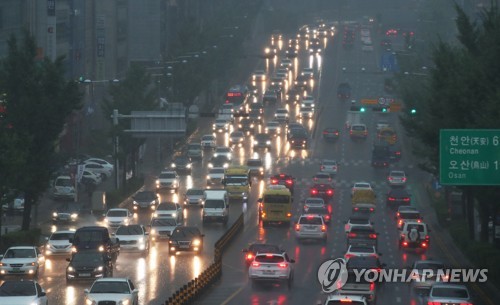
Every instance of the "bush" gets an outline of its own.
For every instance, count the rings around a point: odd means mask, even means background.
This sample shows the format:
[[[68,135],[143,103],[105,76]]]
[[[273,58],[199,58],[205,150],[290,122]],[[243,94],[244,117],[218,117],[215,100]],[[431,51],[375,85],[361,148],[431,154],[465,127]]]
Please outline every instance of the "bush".
[[[119,204],[125,200],[140,189],[144,184],[144,178],[134,177],[127,181],[125,187],[122,189],[111,191],[106,194],[106,201],[108,209],[113,208],[119,206]]]
[[[1,236],[0,243],[0,253],[4,253],[8,248],[13,246],[30,245],[41,246],[41,229],[36,228],[28,231],[16,231],[10,232]]]

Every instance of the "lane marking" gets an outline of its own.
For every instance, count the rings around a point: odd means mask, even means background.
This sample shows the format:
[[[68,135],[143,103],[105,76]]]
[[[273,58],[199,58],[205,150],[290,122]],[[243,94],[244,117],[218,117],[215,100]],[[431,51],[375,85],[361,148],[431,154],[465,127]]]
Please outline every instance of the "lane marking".
[[[246,287],[246,282],[245,285],[243,285],[232,294],[225,300],[220,304],[222,305],[226,305],[235,297]]]

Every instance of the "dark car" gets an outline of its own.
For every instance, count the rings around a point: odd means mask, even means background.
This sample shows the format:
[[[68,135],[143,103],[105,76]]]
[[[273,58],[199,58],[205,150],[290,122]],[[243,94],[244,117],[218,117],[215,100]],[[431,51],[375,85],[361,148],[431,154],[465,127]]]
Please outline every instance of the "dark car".
[[[172,161],[171,166],[170,166],[172,170],[175,170],[178,174],[182,173],[191,174],[192,167],[192,163],[190,158],[186,156],[176,156]]]
[[[107,228],[100,226],[86,226],[80,228],[76,230],[74,237],[70,239],[70,243],[72,243],[74,251],[73,255],[76,253],[87,251],[99,251],[105,253],[109,256],[114,260],[118,257],[120,249],[119,240],[111,237]]]
[[[76,253],[70,258],[65,259],[70,263],[66,269],[66,280],[69,281],[80,279],[91,280],[104,277],[111,277],[113,274],[113,264],[111,258],[106,253],[95,251],[83,251],[85,252]]]
[[[292,129],[292,131],[288,139],[288,143],[289,142],[292,149],[306,149],[308,148],[309,136],[306,130],[296,129]]]
[[[288,58],[296,58],[298,55],[297,49],[294,47],[290,47],[288,48],[287,48],[285,52],[285,56]]]
[[[314,184],[310,189],[310,193],[311,197],[318,197],[322,198],[326,201],[333,197],[335,191],[333,186],[329,184]]]
[[[200,253],[203,249],[203,240],[204,234],[196,227],[188,227],[182,226],[176,228],[172,233],[169,240],[169,254],[172,255],[179,251],[191,251],[196,253]]]
[[[392,207],[394,207],[402,205],[410,205],[411,203],[411,197],[408,191],[404,188],[391,188],[387,193],[386,200],[387,206]]]
[[[243,118],[239,123],[239,130],[247,134],[254,134],[255,130],[255,123],[253,122],[248,118]]]
[[[249,169],[250,173],[250,175],[255,176],[262,177],[264,174],[265,167],[263,162],[261,159],[257,158],[247,159],[246,165]]]
[[[331,221],[331,212],[329,209],[330,206],[324,205],[326,206],[310,207],[304,207],[304,213],[309,214],[315,214],[320,215],[323,217],[323,221],[327,224],[329,224]]]
[[[263,97],[263,103],[270,103],[268,102],[276,103],[278,100],[279,99],[278,92],[274,90],[266,90]]]
[[[295,182],[295,178],[293,176],[282,173],[275,175],[271,177],[270,181],[271,185],[283,185],[287,187],[290,191],[293,194]]]
[[[334,142],[339,139],[340,134],[339,130],[335,128],[330,127],[323,129],[322,135],[323,139],[327,142]]]
[[[272,141],[271,137],[267,134],[263,133],[258,133],[260,134],[255,135],[253,143],[253,147],[256,148],[263,148],[268,149],[270,150],[272,146]]]
[[[78,219],[81,207],[80,208],[80,204],[76,203],[65,203],[57,208],[52,214],[52,218],[53,222],[76,222]]]
[[[283,90],[284,85],[284,81],[283,80],[279,78],[273,77],[272,79],[271,77],[269,89],[270,90],[274,91],[280,95]]]
[[[387,51],[391,51],[392,49],[392,41],[389,39],[382,39],[380,43],[381,49]]]
[[[337,97],[341,100],[346,100],[350,99],[351,95],[351,86],[347,83],[340,83],[337,88]]]
[[[259,112],[259,113],[263,114],[264,110],[264,104],[259,102],[257,103],[251,103],[249,106],[249,111],[254,110],[258,110]]]
[[[219,155],[211,158],[208,164],[208,167],[211,168],[215,168],[219,167],[226,168],[231,164],[231,161],[224,155]]]
[[[255,124],[262,124],[263,121],[262,118],[263,115],[262,114],[259,110],[255,109],[251,109],[248,115],[248,118]]]
[[[279,254],[284,252],[279,246],[271,244],[259,243],[252,243],[248,248],[242,249],[242,252],[245,253],[245,262],[247,267],[249,267],[251,263],[252,263],[254,259],[256,254],[261,253],[275,253]]]
[[[298,75],[294,83],[295,88],[299,89],[306,90],[310,87],[309,86],[311,79],[309,76],[305,75]]]
[[[372,152],[371,166],[376,167],[388,167],[390,163],[390,154],[389,147],[384,145],[374,145]]]
[[[353,225],[347,235],[347,245],[373,245],[377,247],[378,234],[377,234],[372,226],[359,226]]]
[[[287,104],[294,104],[299,102],[302,95],[302,90],[299,89],[294,87],[289,89],[285,96],[285,100]]]
[[[141,191],[137,193],[132,197],[133,201],[133,207],[134,211],[138,210],[139,209],[145,209],[154,210],[159,203],[159,198],[157,194],[155,192],[151,191]]]

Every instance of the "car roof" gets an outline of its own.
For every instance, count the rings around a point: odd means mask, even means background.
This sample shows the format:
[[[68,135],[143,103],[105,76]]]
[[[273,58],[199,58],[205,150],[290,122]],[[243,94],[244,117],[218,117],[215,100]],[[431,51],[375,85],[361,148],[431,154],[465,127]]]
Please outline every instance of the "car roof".
[[[73,230],[57,230],[59,231],[55,231],[51,233],[51,235],[58,234],[73,234],[77,231]]]
[[[33,249],[38,247],[35,246],[13,246],[11,247],[7,248],[9,249]]]
[[[96,282],[93,283],[98,282],[128,282],[129,279],[127,278],[109,277],[107,278],[100,278],[94,281]]]
[[[108,210],[108,212],[111,211],[130,211],[128,209],[122,208],[112,208]]]

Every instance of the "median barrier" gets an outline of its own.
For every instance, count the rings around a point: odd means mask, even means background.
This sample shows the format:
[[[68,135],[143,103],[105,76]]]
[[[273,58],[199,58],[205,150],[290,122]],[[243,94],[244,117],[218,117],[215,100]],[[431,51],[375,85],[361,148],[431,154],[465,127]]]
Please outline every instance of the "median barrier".
[[[223,252],[236,235],[238,233],[244,228],[244,215],[242,213],[229,229],[223,234],[215,244],[214,249],[214,262],[203,271],[200,275],[181,287],[169,297],[167,301],[164,302],[165,305],[184,305],[191,304],[195,301],[222,276],[222,260]]]

